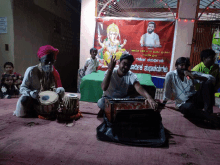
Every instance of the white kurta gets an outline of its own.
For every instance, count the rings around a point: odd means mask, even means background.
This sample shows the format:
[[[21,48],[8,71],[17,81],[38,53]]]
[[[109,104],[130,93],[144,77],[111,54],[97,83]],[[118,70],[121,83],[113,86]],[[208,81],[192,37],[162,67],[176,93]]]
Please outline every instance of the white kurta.
[[[21,104],[22,97],[25,96],[29,96],[33,98],[35,98],[38,96],[36,95],[41,89],[41,85],[40,80],[41,76],[40,75],[41,73],[39,69],[38,70],[38,65],[34,66],[28,67],[25,73],[24,78],[21,85],[20,89],[20,93],[22,94],[20,98],[19,98],[16,106],[16,110],[15,110],[13,115],[15,115],[19,117],[22,117],[26,115],[26,111],[25,107]],[[62,96],[64,96],[65,91],[63,87],[60,87],[56,89],[56,93],[57,93]]]

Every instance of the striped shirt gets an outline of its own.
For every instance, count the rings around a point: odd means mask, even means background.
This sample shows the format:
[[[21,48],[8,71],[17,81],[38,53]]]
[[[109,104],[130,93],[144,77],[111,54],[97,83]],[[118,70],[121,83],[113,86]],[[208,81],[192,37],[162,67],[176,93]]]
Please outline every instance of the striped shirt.
[[[134,85],[135,82],[139,82],[138,78],[137,77],[133,72],[129,71],[128,72],[125,76],[121,77],[118,76],[117,69],[119,68],[115,68],[112,73],[110,83],[108,89],[105,91],[103,91],[103,96],[107,96],[111,98],[122,98],[127,96],[128,87],[131,85]],[[105,73],[105,77],[108,71],[108,69]]]
[[[184,75],[184,81],[181,80],[177,72],[177,70],[173,70],[175,71],[171,71],[166,74],[165,83],[164,89],[165,89],[163,100],[168,101],[172,96],[173,93],[174,97],[177,107],[179,107],[183,104],[192,96],[196,93],[196,91],[194,87],[194,84],[199,83],[201,83],[201,81],[194,79],[190,79],[188,80]],[[199,72],[190,72],[194,75],[196,75],[208,78],[207,82],[208,81],[213,81],[211,82],[215,83],[215,78],[212,76],[208,74],[204,74]]]

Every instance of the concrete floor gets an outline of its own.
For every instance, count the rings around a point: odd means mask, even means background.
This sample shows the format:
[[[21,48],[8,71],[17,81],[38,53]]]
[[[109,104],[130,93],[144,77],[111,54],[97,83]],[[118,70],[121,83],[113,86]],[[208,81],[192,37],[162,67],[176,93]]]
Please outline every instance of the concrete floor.
[[[182,114],[174,110],[174,104],[168,104],[169,108],[165,108],[161,113],[163,124],[166,130],[167,143],[164,147],[158,148],[138,147],[100,141],[96,137],[96,127],[102,123],[102,119],[97,119],[97,114],[99,110],[96,103],[80,102],[80,111],[83,112],[83,118],[73,122],[72,126],[67,127],[65,123],[59,123],[56,121],[51,121],[34,118],[18,118],[12,115],[13,111],[15,110],[17,99],[1,100],[0,101],[0,164],[11,164],[15,165],[26,164],[37,164],[41,165],[60,164],[111,164],[130,165],[145,164],[160,165],[164,164],[169,165],[177,164],[184,165],[220,165],[220,130],[213,127],[207,123],[196,120],[190,121],[182,116]],[[220,111],[216,106],[213,111],[216,113]]]

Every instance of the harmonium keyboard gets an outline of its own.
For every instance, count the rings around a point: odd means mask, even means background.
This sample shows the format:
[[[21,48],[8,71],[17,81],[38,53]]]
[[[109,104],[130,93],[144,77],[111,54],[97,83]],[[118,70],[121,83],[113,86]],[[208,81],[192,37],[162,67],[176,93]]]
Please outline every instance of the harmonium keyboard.
[[[105,114],[109,122],[114,122],[116,118],[116,115],[120,112],[124,111],[124,113],[127,113],[132,114],[138,116],[138,114],[141,115],[141,114],[147,112],[145,111],[149,111],[151,113],[155,111],[151,108],[151,107],[149,103],[145,104],[145,99],[143,98],[121,98],[107,99],[106,97],[105,102]]]

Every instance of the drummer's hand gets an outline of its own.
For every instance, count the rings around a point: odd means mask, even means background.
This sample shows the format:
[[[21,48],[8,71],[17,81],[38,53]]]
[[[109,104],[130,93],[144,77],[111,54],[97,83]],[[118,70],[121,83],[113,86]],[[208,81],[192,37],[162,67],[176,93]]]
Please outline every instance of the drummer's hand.
[[[37,99],[37,103],[40,105],[41,104],[40,100],[40,96],[38,94],[36,101]]]
[[[148,102],[153,110],[154,108],[154,111],[157,111],[158,107],[158,103],[157,103],[151,98],[149,98],[145,100],[145,104],[148,104]]]
[[[39,91],[37,90],[33,90],[35,91],[31,91],[30,94],[32,98],[36,100],[38,104],[40,104],[40,100]]]
[[[35,91],[31,91],[30,94],[32,98],[38,100],[39,103],[39,98],[40,98],[38,93],[40,92],[37,90],[33,90]]]

